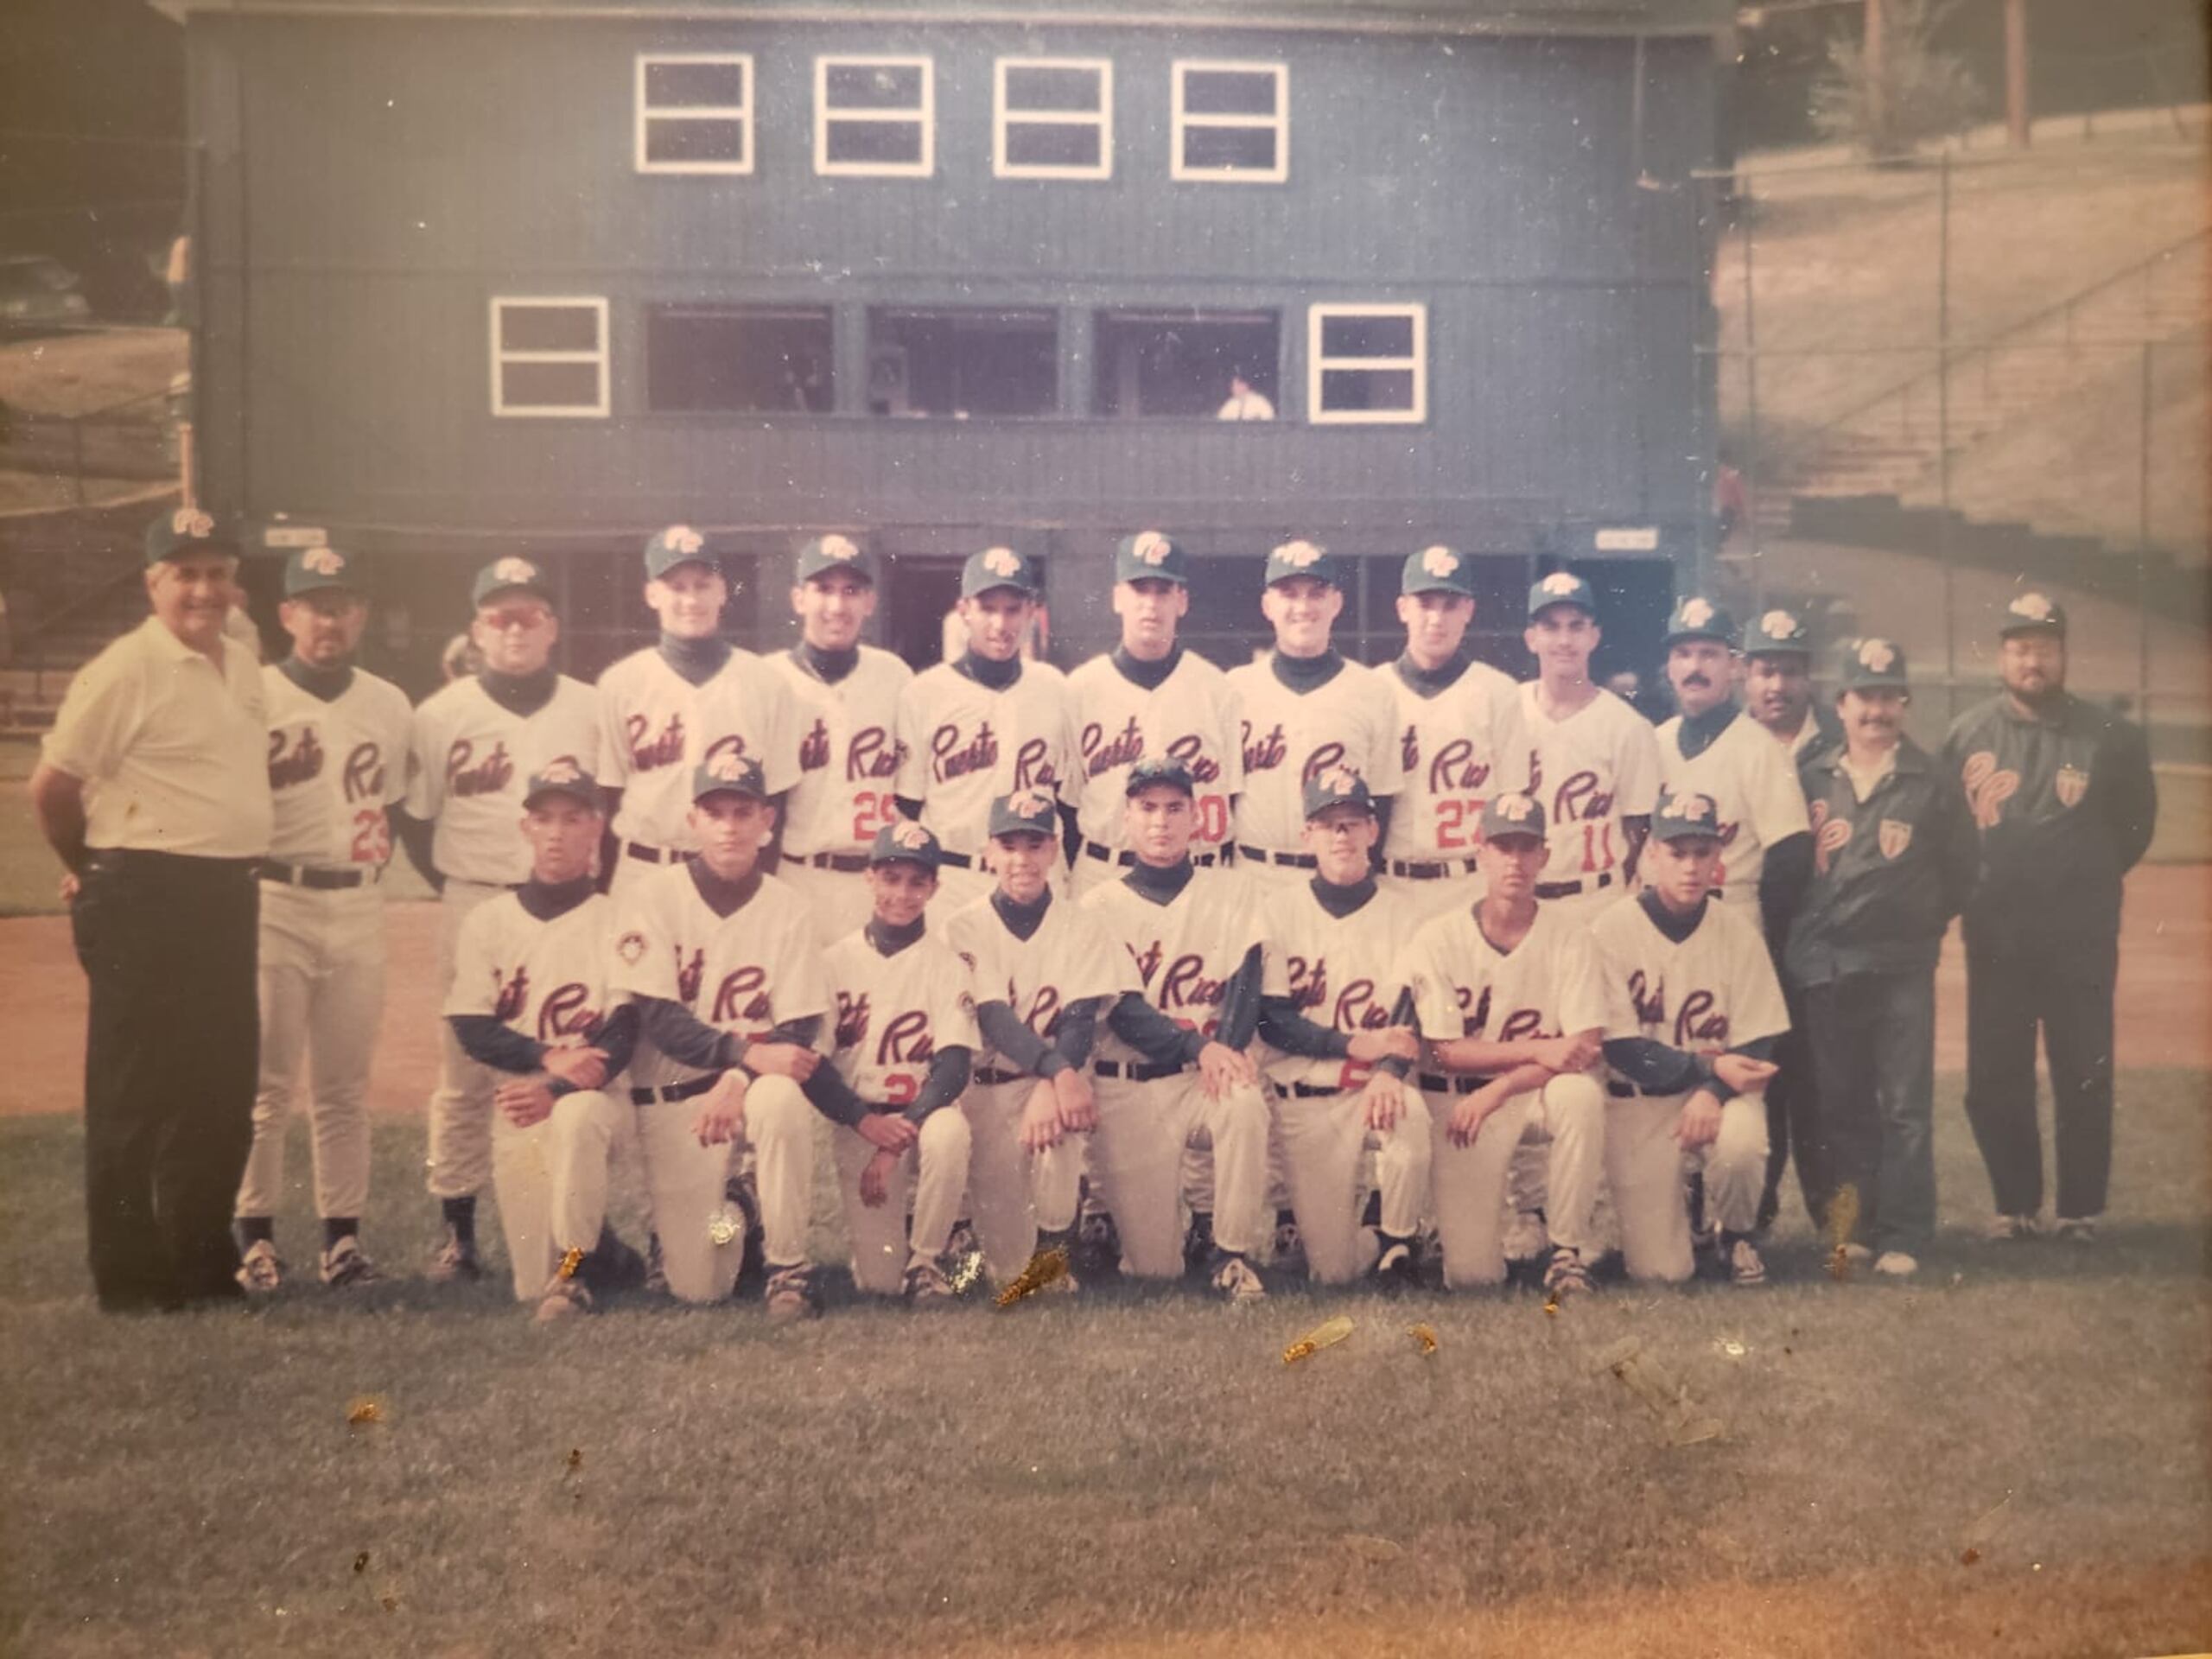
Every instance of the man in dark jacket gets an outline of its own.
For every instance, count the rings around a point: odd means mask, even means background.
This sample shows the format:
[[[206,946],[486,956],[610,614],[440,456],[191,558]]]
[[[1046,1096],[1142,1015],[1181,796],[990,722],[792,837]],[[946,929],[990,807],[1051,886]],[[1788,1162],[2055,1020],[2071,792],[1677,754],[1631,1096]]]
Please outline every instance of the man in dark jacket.
[[[1802,766],[1814,842],[1814,874],[1785,949],[1788,973],[1803,990],[1834,1186],[1827,1219],[1853,1257],[1872,1254],[1878,1274],[1910,1277],[1935,1227],[1936,1194],[1931,1141],[1935,968],[1945,928],[1969,898],[1978,861],[1973,827],[1956,779],[1902,733],[1909,692],[1904,652],[1891,641],[1866,638],[1845,647],[1837,702],[1845,742],[1810,756]]]
[[[1981,884],[1963,922],[1968,969],[1968,1070],[1966,1109],[1991,1179],[1996,1213],[1988,1230],[1993,1239],[2022,1238],[2036,1230],[2044,1189],[2035,1088],[2035,1034],[2041,1025],[2054,1095],[2057,1233],[2088,1243],[2106,1204],[2113,1130],[2114,977],[2123,878],[2145,852],[2156,825],[2156,789],[2142,731],[2066,692],[2066,615],[2047,595],[2030,590],[2013,598],[1999,625],[2001,694],[1961,715],[1945,742],[1944,762],[1964,788],[1981,847]]]

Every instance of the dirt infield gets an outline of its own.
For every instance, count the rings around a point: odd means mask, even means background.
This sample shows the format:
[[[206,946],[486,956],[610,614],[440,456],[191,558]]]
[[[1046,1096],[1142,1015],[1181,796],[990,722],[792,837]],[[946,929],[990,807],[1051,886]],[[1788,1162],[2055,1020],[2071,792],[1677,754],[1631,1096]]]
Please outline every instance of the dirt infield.
[[[2212,983],[2212,865],[2144,866],[2128,881],[2118,998],[2119,1062],[2124,1066],[2212,1069],[2212,1026],[2202,1018]],[[0,1046],[14,1061],[0,1076],[0,1116],[75,1109],[80,1100],[86,988],[62,918],[0,919]],[[401,1113],[422,1112],[435,1074],[435,906],[426,902],[393,905],[391,916],[389,988],[371,1095],[373,1109]],[[1955,933],[1939,972],[1938,1070],[1956,1071],[1964,1065],[1964,970]]]

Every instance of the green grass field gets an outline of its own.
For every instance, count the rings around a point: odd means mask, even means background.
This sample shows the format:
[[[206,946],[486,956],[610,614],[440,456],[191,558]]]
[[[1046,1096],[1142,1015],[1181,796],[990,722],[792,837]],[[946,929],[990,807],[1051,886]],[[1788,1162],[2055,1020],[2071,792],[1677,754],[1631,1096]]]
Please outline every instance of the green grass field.
[[[65,1116],[0,1122],[0,1363],[11,1496],[0,1579],[0,1651],[36,1654],[1211,1653],[2171,1653],[2212,1646],[2204,1397],[2203,1077],[2140,1072],[2125,1078],[2113,1226],[2095,1249],[1986,1246],[1951,1232],[1911,1287],[1826,1280],[1812,1239],[1785,1227],[1767,1291],[1611,1289],[1551,1316],[1536,1296],[1278,1296],[1240,1312],[1188,1293],[1095,1287],[1077,1301],[920,1314],[836,1299],[821,1323],[772,1332],[753,1305],[693,1311],[621,1299],[579,1326],[539,1331],[497,1282],[439,1289],[408,1276],[433,1242],[415,1122],[380,1123],[372,1246],[401,1277],[339,1300],[304,1275],[262,1311],[109,1319],[94,1313],[82,1259],[79,1125]],[[1648,1409],[1590,1357],[1632,1333],[1726,1433],[1689,1447],[1662,1445]],[[1951,1081],[1938,1106],[1946,1223],[1967,1228],[1986,1200]],[[1337,1311],[1358,1322],[1351,1340],[1287,1370],[1282,1347]],[[296,1268],[313,1226],[301,1194],[279,1224]],[[1425,1357],[1406,1332],[1430,1320],[1441,1347]],[[350,1404],[375,1398],[383,1421],[349,1427]]]

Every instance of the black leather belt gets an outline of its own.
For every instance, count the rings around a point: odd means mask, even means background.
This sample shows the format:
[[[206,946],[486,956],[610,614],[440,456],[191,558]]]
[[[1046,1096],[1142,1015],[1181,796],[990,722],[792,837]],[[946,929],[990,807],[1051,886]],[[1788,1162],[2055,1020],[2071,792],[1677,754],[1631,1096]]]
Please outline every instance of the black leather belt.
[[[696,855],[692,852],[671,849],[660,849],[637,842],[625,842],[624,850],[626,856],[642,861],[658,865],[664,865],[687,861]]]
[[[339,870],[296,865],[273,859],[261,859],[257,873],[263,880],[319,891],[334,891],[357,888],[375,881],[380,877],[382,866],[367,868]]]
[[[974,868],[974,860],[969,855],[940,849],[937,858],[940,866],[963,868]]]
[[[1085,842],[1081,846],[1081,855],[1097,861],[1109,862],[1121,868],[1133,868],[1137,861],[1136,855],[1130,849],[1113,849],[1098,843]],[[1228,850],[1225,846],[1218,851],[1192,852],[1189,855],[1193,865],[1198,867],[1212,867],[1219,860],[1225,860]]]
[[[1470,1094],[1494,1081],[1491,1077],[1457,1075],[1449,1077],[1437,1074],[1420,1074],[1417,1079],[1422,1091],[1459,1095]]]
[[[640,1105],[658,1103],[677,1102],[696,1097],[710,1090],[720,1080],[721,1074],[709,1074],[678,1084],[650,1088],[633,1088],[629,1091],[632,1103]]]
[[[1630,1099],[1646,1096],[1646,1091],[1631,1084],[1616,1079],[1609,1079],[1605,1086],[1608,1096],[1616,1098]]]
[[[1401,878],[1424,880],[1475,873],[1478,865],[1473,859],[1432,861],[1389,861],[1387,866],[1388,873]]]
[[[1029,1073],[1003,1071],[988,1067],[977,1067],[971,1075],[975,1083],[988,1085],[999,1085],[1026,1081],[1037,1081]]]
[[[1274,852],[1240,843],[1236,846],[1239,856],[1244,859],[1267,864],[1309,869],[1317,868],[1317,860],[1314,855],[1308,853]]]
[[[1540,899],[1555,899],[1601,890],[1614,882],[1613,872],[1605,872],[1590,878],[1556,882],[1539,883],[1535,887],[1535,896]]]
[[[868,863],[867,855],[823,852],[808,855],[799,861],[808,866],[842,873],[857,873],[866,870]]]
[[[1295,1098],[1315,1098],[1338,1096],[1344,1090],[1332,1085],[1324,1085],[1299,1082],[1292,1084],[1290,1091]]]
[[[1094,1063],[1094,1071],[1099,1077],[1139,1082],[1152,1081],[1180,1075],[1195,1068],[1180,1065],[1140,1063],[1127,1063],[1103,1060]]]

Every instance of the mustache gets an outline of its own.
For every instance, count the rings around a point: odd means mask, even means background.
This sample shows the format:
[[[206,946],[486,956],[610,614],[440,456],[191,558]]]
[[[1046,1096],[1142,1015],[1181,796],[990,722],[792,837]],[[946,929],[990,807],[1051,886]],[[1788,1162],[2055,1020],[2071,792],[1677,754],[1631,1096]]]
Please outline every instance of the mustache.
[[[1683,685],[1685,689],[1708,689],[1712,683],[1708,677],[1701,673],[1694,673],[1685,677]]]

